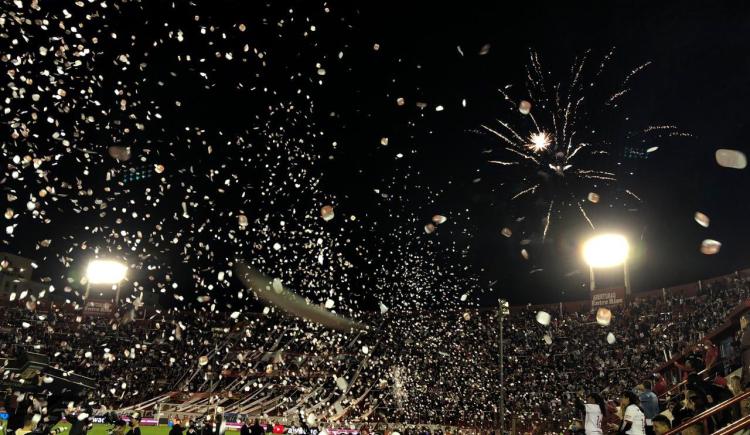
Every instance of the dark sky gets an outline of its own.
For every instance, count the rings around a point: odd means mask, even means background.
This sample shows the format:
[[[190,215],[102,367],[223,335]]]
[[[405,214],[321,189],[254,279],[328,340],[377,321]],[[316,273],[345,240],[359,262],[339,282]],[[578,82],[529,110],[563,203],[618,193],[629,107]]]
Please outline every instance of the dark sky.
[[[38,258],[33,242],[49,236],[55,255],[83,259],[91,254],[79,242],[130,257],[139,267],[133,278],[171,288],[167,274],[202,289],[231,258],[262,257],[261,266],[310,271],[296,260],[305,250],[297,239],[297,251],[262,254],[284,229],[254,227],[252,236],[227,243],[226,228],[235,228],[239,210],[254,218],[277,214],[333,241],[328,253],[339,251],[354,260],[354,279],[323,268],[308,274],[322,281],[313,293],[322,298],[330,281],[341,280],[343,298],[362,299],[371,307],[411,267],[394,253],[429,252],[414,284],[429,295],[431,285],[450,275],[453,300],[463,286],[490,289],[478,302],[491,305],[498,295],[517,303],[586,299],[588,275],[579,254],[580,242],[592,232],[575,209],[555,214],[546,238],[542,241],[543,200],[509,201],[520,185],[518,173],[488,163],[500,145],[497,138],[479,131],[508,112],[497,89],[509,84],[522,91],[530,49],[538,53],[549,75],[564,81],[575,58],[590,50],[592,63],[616,47],[601,84],[612,89],[637,65],[653,62],[634,79],[623,108],[629,119],[599,121],[599,111],[592,112],[593,127],[612,139],[611,154],[622,177],[610,187],[597,187],[602,203],[586,206],[597,229],[624,232],[633,244],[631,274],[635,291],[669,286],[750,267],[747,192],[748,172],[718,167],[713,156],[718,147],[747,151],[747,103],[750,87],[750,7],[743,2],[459,2],[268,3],[214,0],[176,5],[165,1],[146,2],[134,12],[124,6],[110,26],[123,36],[99,46],[103,80],[97,83],[112,109],[76,141],[96,152],[61,161],[55,170],[71,184],[78,178],[98,196],[129,211],[100,218],[97,210],[85,216],[73,214],[65,199],[55,204],[53,225],[34,227],[38,220],[20,216],[18,234],[5,242],[9,251]],[[130,145],[148,174],[154,163],[166,163],[164,182],[155,177],[129,184],[117,198],[103,174],[110,169],[121,175],[141,163],[134,158],[127,166],[106,157],[107,144]],[[323,161],[315,164],[309,196],[285,191],[269,203],[272,190],[305,171],[306,144],[314,143]],[[671,123],[692,136],[629,144],[626,130]],[[135,244],[152,255],[138,260],[118,245],[125,239],[91,232],[92,223],[118,232],[143,230],[149,243]],[[330,199],[340,212],[331,224],[309,223],[301,210],[315,210]],[[233,174],[235,182],[226,195],[215,193],[220,180],[205,181],[212,170]],[[125,114],[118,112],[120,97],[112,97],[115,88],[138,89]],[[123,51],[149,66],[134,74],[115,60]],[[699,253],[700,242],[708,237],[723,242],[720,254],[708,257]],[[449,219],[429,239],[421,229],[436,212]],[[130,110],[140,119],[149,114],[149,128],[124,132]],[[48,261],[39,275],[72,276],[58,261]],[[624,147],[642,149],[659,146],[647,159],[623,158]],[[267,54],[268,66],[253,55],[239,63],[245,42]],[[6,184],[5,190],[36,192],[39,188],[22,180]],[[712,224],[705,230],[692,220],[696,210],[709,215]],[[393,278],[375,294],[369,293],[377,276]],[[144,187],[165,195],[159,204],[149,202]],[[190,218],[180,218],[183,198],[191,200]],[[232,62],[213,56],[220,50],[235,50]],[[643,202],[623,201],[625,188],[635,192]],[[239,136],[257,148],[242,148],[228,139]],[[203,37],[198,28],[213,25],[220,30]],[[165,242],[149,232],[160,222]],[[515,229],[511,239],[499,234],[504,225]],[[313,65],[322,60],[326,70],[323,78]],[[185,42],[175,42],[177,30],[185,30]],[[216,284],[235,292],[238,282]],[[448,272],[430,278],[431,266]],[[238,32],[237,23],[247,23],[248,32]],[[530,260],[520,257],[521,247],[529,250]],[[133,210],[155,216],[129,217]],[[205,155],[205,144],[213,143],[213,154]],[[380,271],[401,267],[400,275]],[[393,196],[383,201],[376,189]]]
[[[649,159],[633,162],[636,173],[628,186],[644,200],[635,213],[619,208],[599,213],[598,226],[628,233],[634,246],[632,270],[634,291],[668,286],[725,273],[749,266],[748,239],[747,172],[718,167],[712,155],[718,147],[747,150],[746,108],[750,84],[750,24],[750,11],[744,2],[464,2],[443,7],[433,2],[403,2],[386,6],[379,3],[361,7],[353,33],[366,42],[382,44],[380,54],[357,62],[347,84],[357,89],[338,104],[352,103],[363,112],[349,131],[350,140],[365,137],[373,141],[387,130],[393,144],[405,135],[405,119],[393,114],[392,103],[398,93],[447,106],[443,113],[428,112],[414,134],[420,147],[422,170],[429,183],[453,183],[438,203],[446,207],[471,210],[473,239],[470,243],[474,265],[482,268],[485,281],[499,280],[495,288],[515,302],[586,298],[587,272],[566,276],[577,269],[586,272],[577,252],[587,227],[572,215],[558,223],[545,244],[533,244],[531,262],[520,258],[518,240],[501,238],[499,231],[513,213],[496,197],[509,194],[492,183],[504,175],[486,163],[482,150],[495,145],[494,139],[470,133],[480,124],[491,121],[500,110],[498,87],[522,81],[529,48],[538,52],[548,68],[564,76],[575,57],[588,49],[600,56],[616,46],[614,65],[622,74],[647,61],[654,62],[635,82],[629,104],[630,114],[644,124],[675,124],[695,137],[665,141]],[[701,255],[698,246],[705,237],[723,242],[721,253],[712,257]],[[712,218],[707,230],[694,223],[693,213],[700,210]],[[348,155],[359,165],[367,166],[368,153]],[[492,47],[486,56],[475,55],[485,43]],[[457,103],[465,97],[469,106],[462,110]],[[389,92],[391,99],[383,99],[384,88]],[[459,56],[457,46],[467,55]],[[534,268],[545,269],[530,275]],[[481,176],[479,184],[470,181]]]

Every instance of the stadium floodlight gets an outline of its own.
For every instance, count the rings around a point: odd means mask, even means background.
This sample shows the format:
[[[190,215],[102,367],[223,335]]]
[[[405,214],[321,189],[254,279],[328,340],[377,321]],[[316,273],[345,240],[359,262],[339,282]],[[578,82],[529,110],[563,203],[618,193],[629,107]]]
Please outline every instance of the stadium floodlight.
[[[583,248],[583,256],[587,264],[593,268],[607,268],[622,265],[627,261],[629,249],[629,244],[624,236],[616,234],[603,234],[591,238],[584,243]]]
[[[510,314],[509,303],[508,301],[503,299],[499,299],[498,301],[499,303],[500,311],[502,315],[506,316]]]
[[[118,284],[126,277],[127,269],[127,265],[113,260],[93,260],[89,262],[86,273],[87,281],[91,284]]]
[[[596,287],[594,269],[612,268],[618,266],[623,266],[624,282],[626,295],[630,295],[630,284],[628,268],[629,244],[627,240],[623,235],[615,234],[600,234],[589,239],[583,245],[582,253],[585,261],[588,265],[590,270],[590,279],[591,291],[594,291]]]
[[[88,299],[91,285],[111,285],[116,288],[115,299],[115,304],[119,303],[120,288],[119,283],[125,279],[127,272],[127,265],[117,261],[111,260],[96,259],[89,262],[86,272],[86,286],[84,294],[84,299]]]

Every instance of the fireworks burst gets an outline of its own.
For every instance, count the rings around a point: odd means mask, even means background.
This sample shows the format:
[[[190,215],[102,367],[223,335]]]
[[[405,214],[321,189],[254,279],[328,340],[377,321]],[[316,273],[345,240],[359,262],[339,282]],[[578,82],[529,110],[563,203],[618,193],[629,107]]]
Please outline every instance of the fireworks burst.
[[[533,133],[529,136],[529,140],[531,143],[527,144],[526,147],[536,152],[541,152],[547,149],[547,147],[553,142],[549,134],[545,132],[536,132],[538,133]]]
[[[481,125],[484,129],[501,140],[503,159],[489,160],[492,164],[519,168],[520,186],[510,195],[513,201],[534,197],[539,208],[544,211],[542,240],[546,240],[551,220],[566,208],[576,209],[593,230],[594,224],[584,208],[586,197],[596,190],[614,187],[621,183],[616,170],[620,163],[615,160],[621,154],[614,151],[615,145],[633,147],[645,147],[646,140],[666,136],[688,136],[671,125],[651,126],[618,134],[600,124],[600,116],[615,116],[615,125],[625,125],[629,119],[621,111],[621,100],[629,93],[631,80],[651,63],[640,65],[629,72],[614,90],[602,90],[600,77],[612,57],[613,49],[597,65],[590,61],[588,51],[573,63],[569,77],[562,82],[554,82],[549,73],[543,70],[538,54],[532,50],[527,68],[527,80],[523,99],[515,99],[508,94],[511,85],[499,90],[512,113],[505,119],[497,119],[498,126]],[[629,189],[623,189],[628,196],[640,201],[639,197]]]

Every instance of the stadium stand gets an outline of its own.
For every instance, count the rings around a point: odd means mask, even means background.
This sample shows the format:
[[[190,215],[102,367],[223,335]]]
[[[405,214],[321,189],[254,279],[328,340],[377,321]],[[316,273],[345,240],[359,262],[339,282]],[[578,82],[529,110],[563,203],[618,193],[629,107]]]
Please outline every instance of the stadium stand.
[[[315,325],[272,312],[237,322],[220,313],[198,316],[188,312],[157,313],[124,322],[104,317],[88,317],[56,307],[37,306],[32,311],[22,301],[0,312],[0,349],[6,356],[21,348],[49,355],[51,366],[97,380],[96,400],[102,409],[139,410],[146,416],[196,418],[219,405],[232,419],[253,416],[300,423],[302,416],[311,415],[321,422],[367,421],[417,425],[436,424],[453,427],[494,428],[498,420],[498,321],[493,310],[402,315],[395,312],[367,314],[365,319],[372,327],[369,332],[350,334],[328,331]],[[506,417],[516,432],[557,432],[583,416],[574,407],[576,398],[595,391],[611,401],[649,379],[658,388],[663,409],[678,407],[697,387],[686,382],[685,372],[700,373],[711,385],[720,384],[739,366],[737,346],[737,315],[746,310],[750,289],[747,278],[734,274],[687,291],[652,291],[611,309],[614,318],[608,326],[597,325],[592,310],[569,310],[560,305],[547,308],[553,318],[548,326],[534,320],[539,307],[516,307],[504,324]],[[700,414],[694,410],[674,419],[673,427]],[[712,422],[711,430],[729,422],[730,417]],[[609,345],[606,336],[611,332],[617,341]],[[705,411],[712,403],[704,403],[695,409]],[[709,358],[711,373],[703,371]]]

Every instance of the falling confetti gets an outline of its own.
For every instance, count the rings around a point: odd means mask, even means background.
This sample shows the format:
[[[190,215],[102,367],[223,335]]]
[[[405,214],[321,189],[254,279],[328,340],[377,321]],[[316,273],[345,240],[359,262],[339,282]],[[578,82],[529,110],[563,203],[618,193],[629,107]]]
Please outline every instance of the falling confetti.
[[[447,220],[448,219],[444,216],[440,215],[434,215],[432,218],[432,222],[437,225],[445,223]]]
[[[519,104],[518,109],[520,113],[524,115],[528,115],[530,112],[532,107],[531,103],[525,100],[521,100]]]
[[[701,212],[695,212],[694,219],[698,224],[705,228],[709,228],[710,220],[708,216]]]
[[[706,239],[701,242],[700,252],[706,255],[712,255],[716,254],[720,251],[722,244],[718,241],[711,239]]]
[[[536,315],[536,321],[542,325],[546,326],[550,324],[551,319],[551,315],[548,313],[544,311],[538,311]]]
[[[596,313],[596,323],[602,326],[607,326],[610,324],[612,317],[612,313],[608,308],[604,307],[599,307]]]
[[[607,343],[611,345],[615,343],[616,342],[616,338],[614,334],[611,332],[609,332],[606,337],[606,339]]]
[[[126,147],[114,146],[110,146],[108,149],[108,153],[112,158],[122,162],[126,162],[131,159],[131,154],[130,149]]]
[[[740,151],[728,149],[718,149],[715,153],[715,157],[717,164],[723,167],[737,169],[744,169],[747,165],[747,161],[746,157],[744,153]]]
[[[363,145],[376,163],[384,150],[394,168],[381,168],[361,198],[371,207],[360,207],[327,169],[353,146],[323,120],[332,119],[343,126],[348,116],[320,102],[319,96],[337,89],[328,83],[350,72],[351,39],[319,37],[347,31],[353,23],[325,4],[291,8],[263,5],[263,13],[217,19],[199,3],[117,1],[62,4],[16,1],[0,15],[0,40],[5,41],[1,118],[7,135],[3,142],[6,239],[14,249],[29,235],[27,254],[39,262],[43,285],[8,297],[20,313],[8,319],[29,347],[68,329],[75,332],[49,359],[74,373],[99,379],[94,399],[108,404],[131,405],[173,391],[221,391],[237,379],[227,373],[255,373],[233,385],[232,397],[266,397],[278,407],[270,414],[297,415],[309,424],[373,419],[385,409],[394,410],[405,421],[462,421],[477,427],[488,427],[498,395],[495,383],[497,321],[493,314],[476,309],[488,287],[471,272],[472,212],[435,203],[445,189],[417,182],[419,149],[397,129],[381,128]],[[516,230],[525,259],[539,238],[522,230],[523,222],[544,223],[544,236],[560,208],[580,206],[592,186],[551,204],[550,185],[569,178],[602,175],[572,167],[589,147],[557,157],[567,138],[576,147],[588,139],[585,125],[554,128],[548,116],[553,103],[525,93],[511,112],[530,126],[517,138],[503,127],[494,130],[519,142],[511,160],[495,160],[498,165],[519,169],[536,158],[541,180],[519,177],[518,200],[534,195],[547,215],[507,221],[500,234],[509,239]],[[83,284],[78,279],[85,260],[102,254],[126,262],[133,273],[119,285],[123,295],[112,322],[100,323],[83,314]],[[401,116],[447,117],[468,102],[461,94],[440,98],[403,88],[388,90],[382,100]],[[528,354],[558,351],[565,332],[575,339],[569,318],[539,331],[531,310],[504,324],[507,334],[532,346]],[[535,396],[519,391],[512,413],[521,418],[540,405]],[[508,374],[522,372],[519,351],[508,348]],[[276,278],[254,283],[242,273],[245,267]],[[43,317],[51,293],[66,308]],[[386,60],[389,50],[375,43],[366,55]],[[149,303],[157,297],[168,302],[157,310]],[[562,383],[552,370],[543,382]],[[407,120],[409,129],[421,128],[416,117]],[[674,134],[675,129],[653,129],[653,134]],[[62,270],[47,277],[50,263]],[[351,175],[349,189],[363,182]],[[479,55],[489,54],[490,44],[480,48]],[[593,153],[585,158],[597,161],[605,157]],[[368,116],[358,100],[351,105]],[[591,142],[592,151],[607,144]]]
[[[322,219],[327,222],[327,221],[331,221],[335,216],[333,207],[329,205],[328,205],[321,207],[320,214]]]

